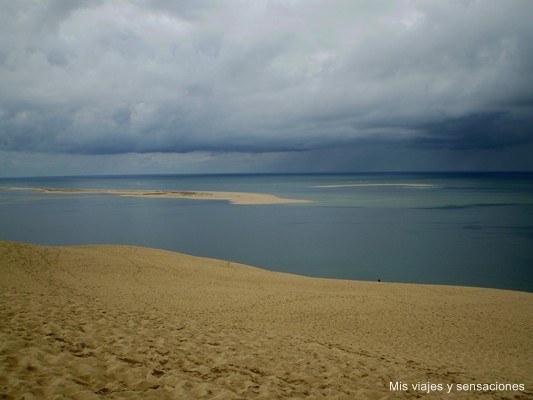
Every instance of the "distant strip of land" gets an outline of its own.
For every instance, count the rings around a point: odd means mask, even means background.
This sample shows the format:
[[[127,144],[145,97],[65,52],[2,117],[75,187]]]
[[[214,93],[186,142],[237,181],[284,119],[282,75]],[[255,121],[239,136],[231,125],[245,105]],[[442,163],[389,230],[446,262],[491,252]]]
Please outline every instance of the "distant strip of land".
[[[72,195],[87,194],[96,194],[113,195],[133,197],[156,198],[192,199],[201,200],[212,200],[227,201],[232,204],[245,205],[287,204],[296,203],[308,203],[313,201],[308,200],[284,198],[273,195],[258,193],[206,191],[184,191],[162,190],[130,190],[108,189],[65,189],[43,188],[13,187],[0,187],[1,190],[28,190],[48,194]]]
[[[312,186],[315,188],[332,188],[353,187],[406,187],[421,188],[434,187],[436,186],[431,184],[411,183],[354,183],[352,184],[344,184],[326,185]]]

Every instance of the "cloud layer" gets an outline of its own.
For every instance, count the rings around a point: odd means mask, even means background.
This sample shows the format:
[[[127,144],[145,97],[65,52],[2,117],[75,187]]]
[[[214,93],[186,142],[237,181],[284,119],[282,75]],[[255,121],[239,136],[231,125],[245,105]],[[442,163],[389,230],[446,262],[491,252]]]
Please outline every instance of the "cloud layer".
[[[267,1],[180,1],[177,6],[165,1],[5,1],[1,1],[0,35],[0,150],[11,152],[40,152],[93,155],[132,153],[312,153],[349,148],[400,148],[407,152],[441,149],[448,151],[493,150],[530,146],[533,139],[533,46],[532,3],[528,1],[355,1],[351,0]]]

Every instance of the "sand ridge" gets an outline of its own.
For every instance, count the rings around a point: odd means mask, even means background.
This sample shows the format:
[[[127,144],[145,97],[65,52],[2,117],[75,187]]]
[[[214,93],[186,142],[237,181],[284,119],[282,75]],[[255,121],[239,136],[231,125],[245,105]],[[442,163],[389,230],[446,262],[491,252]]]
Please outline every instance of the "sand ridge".
[[[527,389],[521,393],[489,392],[475,398],[531,399],[533,379],[533,294],[505,290],[316,279],[267,271],[226,261],[200,258],[161,250],[124,246],[50,247],[0,241],[0,397],[10,399],[98,399],[102,398],[185,399],[207,398],[214,399],[373,399],[420,398],[420,392],[390,393],[389,381],[461,383],[480,382],[523,382]],[[452,398],[473,398],[471,394],[456,393]],[[438,393],[423,398],[447,398]]]
[[[394,187],[417,188],[433,188],[437,186],[432,184],[412,183],[352,183],[350,184],[339,184],[325,185],[311,186],[314,188],[334,188],[355,187]]]
[[[65,189],[43,188],[17,187],[0,187],[0,190],[27,190],[46,194],[69,195],[98,194],[123,196],[132,197],[155,198],[196,199],[194,200],[218,200],[227,201],[232,204],[243,205],[289,204],[300,203],[310,203],[310,200],[294,199],[284,198],[268,194],[258,193],[235,192],[213,191],[188,191],[158,190],[133,190],[111,189]]]

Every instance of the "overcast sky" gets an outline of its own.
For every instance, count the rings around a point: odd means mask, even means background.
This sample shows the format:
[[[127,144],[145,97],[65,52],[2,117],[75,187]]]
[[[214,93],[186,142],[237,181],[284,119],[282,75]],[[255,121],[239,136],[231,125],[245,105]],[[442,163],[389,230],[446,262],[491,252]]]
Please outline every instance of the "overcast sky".
[[[533,1],[481,1],[233,0],[46,1],[0,0],[0,176],[148,173],[386,171],[413,170],[533,170]]]

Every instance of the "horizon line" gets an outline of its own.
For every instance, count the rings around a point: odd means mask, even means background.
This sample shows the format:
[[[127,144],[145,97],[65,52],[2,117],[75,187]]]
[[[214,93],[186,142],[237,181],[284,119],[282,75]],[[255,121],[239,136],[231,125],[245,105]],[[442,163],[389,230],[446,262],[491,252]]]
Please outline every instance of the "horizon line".
[[[317,175],[372,175],[389,174],[393,175],[408,174],[433,174],[437,175],[448,174],[476,174],[480,175],[497,174],[533,174],[533,170],[462,170],[440,171],[417,171],[413,170],[395,171],[385,171],[356,171],[334,172],[239,172],[217,173],[149,173],[113,174],[61,175],[18,176],[0,176],[0,180],[9,179],[29,179],[52,178],[107,178],[130,177],[147,177],[170,176],[182,176],[186,177],[199,176],[294,176]]]

